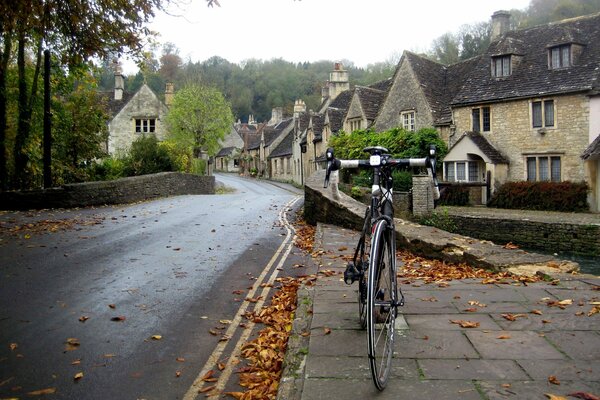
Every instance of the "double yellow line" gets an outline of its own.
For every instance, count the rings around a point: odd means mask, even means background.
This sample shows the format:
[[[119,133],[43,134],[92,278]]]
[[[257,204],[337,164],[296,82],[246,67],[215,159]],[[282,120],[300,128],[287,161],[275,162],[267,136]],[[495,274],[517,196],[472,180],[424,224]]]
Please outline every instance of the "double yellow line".
[[[246,298],[253,298],[261,286],[260,300],[255,303],[255,310],[259,310],[263,306],[271,286],[277,277],[294,244],[295,232],[287,218],[286,211],[291,207],[302,197],[298,196],[288,202],[280,211],[278,217],[279,221],[286,230],[286,236],[257,279],[255,283],[248,293]],[[230,378],[237,363],[233,360],[238,360],[242,345],[248,341],[255,323],[248,321],[240,337],[236,343],[228,360],[216,383],[210,383],[215,385],[214,392],[214,398],[219,396]],[[202,369],[184,396],[182,400],[194,400],[204,387],[205,383],[202,378],[212,369],[217,368],[217,364],[221,358],[229,341],[223,341],[218,343]],[[248,301],[244,301],[237,312],[225,333],[225,337],[233,337],[241,322],[250,304]],[[271,274],[265,283],[264,280],[271,270]],[[277,266],[273,270],[271,269],[279,258]]]

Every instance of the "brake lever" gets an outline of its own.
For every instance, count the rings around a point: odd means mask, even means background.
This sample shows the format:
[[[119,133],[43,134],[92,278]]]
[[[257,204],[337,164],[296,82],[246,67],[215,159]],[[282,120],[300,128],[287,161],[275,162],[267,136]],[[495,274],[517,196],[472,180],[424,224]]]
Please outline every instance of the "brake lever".
[[[334,162],[335,158],[334,157],[334,151],[332,148],[328,148],[326,151],[327,166],[324,184],[324,188],[326,188],[329,186],[330,174],[335,163]]]

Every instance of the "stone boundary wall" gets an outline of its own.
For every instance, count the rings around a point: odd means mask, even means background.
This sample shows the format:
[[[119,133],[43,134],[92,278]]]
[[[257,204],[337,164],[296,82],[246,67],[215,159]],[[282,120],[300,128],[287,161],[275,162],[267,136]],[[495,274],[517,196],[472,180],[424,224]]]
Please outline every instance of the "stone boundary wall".
[[[215,176],[201,176],[177,172],[164,172],[162,173],[123,178],[111,181],[105,181],[70,184],[55,188],[24,191],[4,192],[0,194],[0,209],[7,210],[19,210],[57,208],[68,208],[130,203],[145,200],[169,196],[193,194],[215,194]]]
[[[553,256],[526,252],[518,249],[508,249],[490,242],[448,232],[433,227],[420,225],[401,219],[395,218],[397,247],[407,249],[415,254],[454,263],[464,263],[477,268],[484,268],[498,271],[505,270],[521,274],[534,274],[539,271],[550,274],[562,273],[574,271],[580,269],[576,262],[561,260]],[[314,173],[307,181],[305,187],[305,194],[304,217],[307,222],[314,225],[318,222],[332,224],[355,230],[361,230],[365,211],[365,205],[340,192],[327,188],[323,188],[325,172],[321,170]]]
[[[577,224],[520,220],[515,219],[495,218],[488,216],[463,216],[449,213],[448,217],[456,227],[453,231],[466,235],[492,241],[496,243],[507,243],[511,242],[522,247],[552,252],[564,252],[575,253],[588,256],[600,256],[600,225],[581,225]]]

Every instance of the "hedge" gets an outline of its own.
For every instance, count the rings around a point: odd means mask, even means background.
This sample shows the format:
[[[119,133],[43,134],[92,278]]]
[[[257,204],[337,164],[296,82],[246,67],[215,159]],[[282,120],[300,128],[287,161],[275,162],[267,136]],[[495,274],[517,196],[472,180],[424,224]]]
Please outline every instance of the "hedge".
[[[587,201],[588,185],[584,182],[534,182],[524,181],[522,182],[508,182],[502,185],[494,194],[488,203],[488,207],[515,209],[537,210],[571,212],[589,211]]]

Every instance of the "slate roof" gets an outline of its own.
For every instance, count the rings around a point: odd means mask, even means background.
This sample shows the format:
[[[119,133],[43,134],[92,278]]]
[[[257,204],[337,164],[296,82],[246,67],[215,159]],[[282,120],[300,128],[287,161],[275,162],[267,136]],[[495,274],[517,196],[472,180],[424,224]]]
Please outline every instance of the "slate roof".
[[[358,96],[364,114],[367,119],[373,121],[376,117],[383,102],[385,100],[386,92],[384,91],[367,87],[362,87],[356,86],[355,91]]]
[[[538,26],[523,30],[509,31],[489,46],[487,52],[483,55],[459,92],[453,99],[452,105],[463,105],[556,94],[591,91],[598,93],[600,86],[600,13]],[[574,60],[574,66],[558,69],[548,69],[548,47],[569,43],[574,43],[583,45],[581,53]],[[491,77],[491,57],[503,54],[516,54],[521,58],[519,63],[514,67],[510,76],[502,78]]]
[[[326,111],[329,117],[330,130],[333,133],[339,132],[343,127],[343,123],[345,115],[347,111],[330,107]]]
[[[106,102],[108,109],[109,115],[112,117],[116,116],[121,110],[131,99],[135,93],[127,92],[123,92],[122,100],[114,100],[114,91],[107,91],[99,92],[101,99]]]
[[[265,142],[265,146],[269,146],[281,135],[284,130],[290,126],[293,122],[293,118],[287,118],[274,125],[266,126],[263,130]]]
[[[247,136],[247,149],[250,150],[254,150],[259,148],[260,147],[261,139],[261,135],[260,131],[255,133],[248,133]]]
[[[411,52],[406,51],[404,55],[411,66],[413,71],[426,98],[431,109],[434,123],[439,124],[445,124],[450,123],[452,118],[451,107],[450,107],[452,100],[462,87],[466,78],[480,59],[477,57],[448,66],[436,62]]]
[[[293,131],[290,131],[270,154],[268,158],[272,158],[288,156],[292,155],[293,135]]]
[[[381,90],[385,92],[388,92],[393,83],[393,78],[391,77],[384,80],[368,85],[368,87],[374,89]]]
[[[321,114],[317,114],[312,116],[312,125],[313,133],[315,137],[313,141],[313,143],[317,142],[322,140],[322,134],[324,123],[324,115]]]
[[[509,164],[508,159],[493,146],[484,136],[479,133],[475,132],[466,132],[452,147],[456,147],[464,138],[468,137],[494,164]]]
[[[226,147],[224,148],[223,148],[217,153],[215,157],[224,157],[229,156],[233,153],[236,148],[234,147]]]
[[[349,107],[354,91],[352,90],[347,90],[342,92],[329,104],[329,108],[335,108],[347,110]]]
[[[581,157],[584,160],[589,160],[600,159],[600,134],[586,149],[582,154]]]

